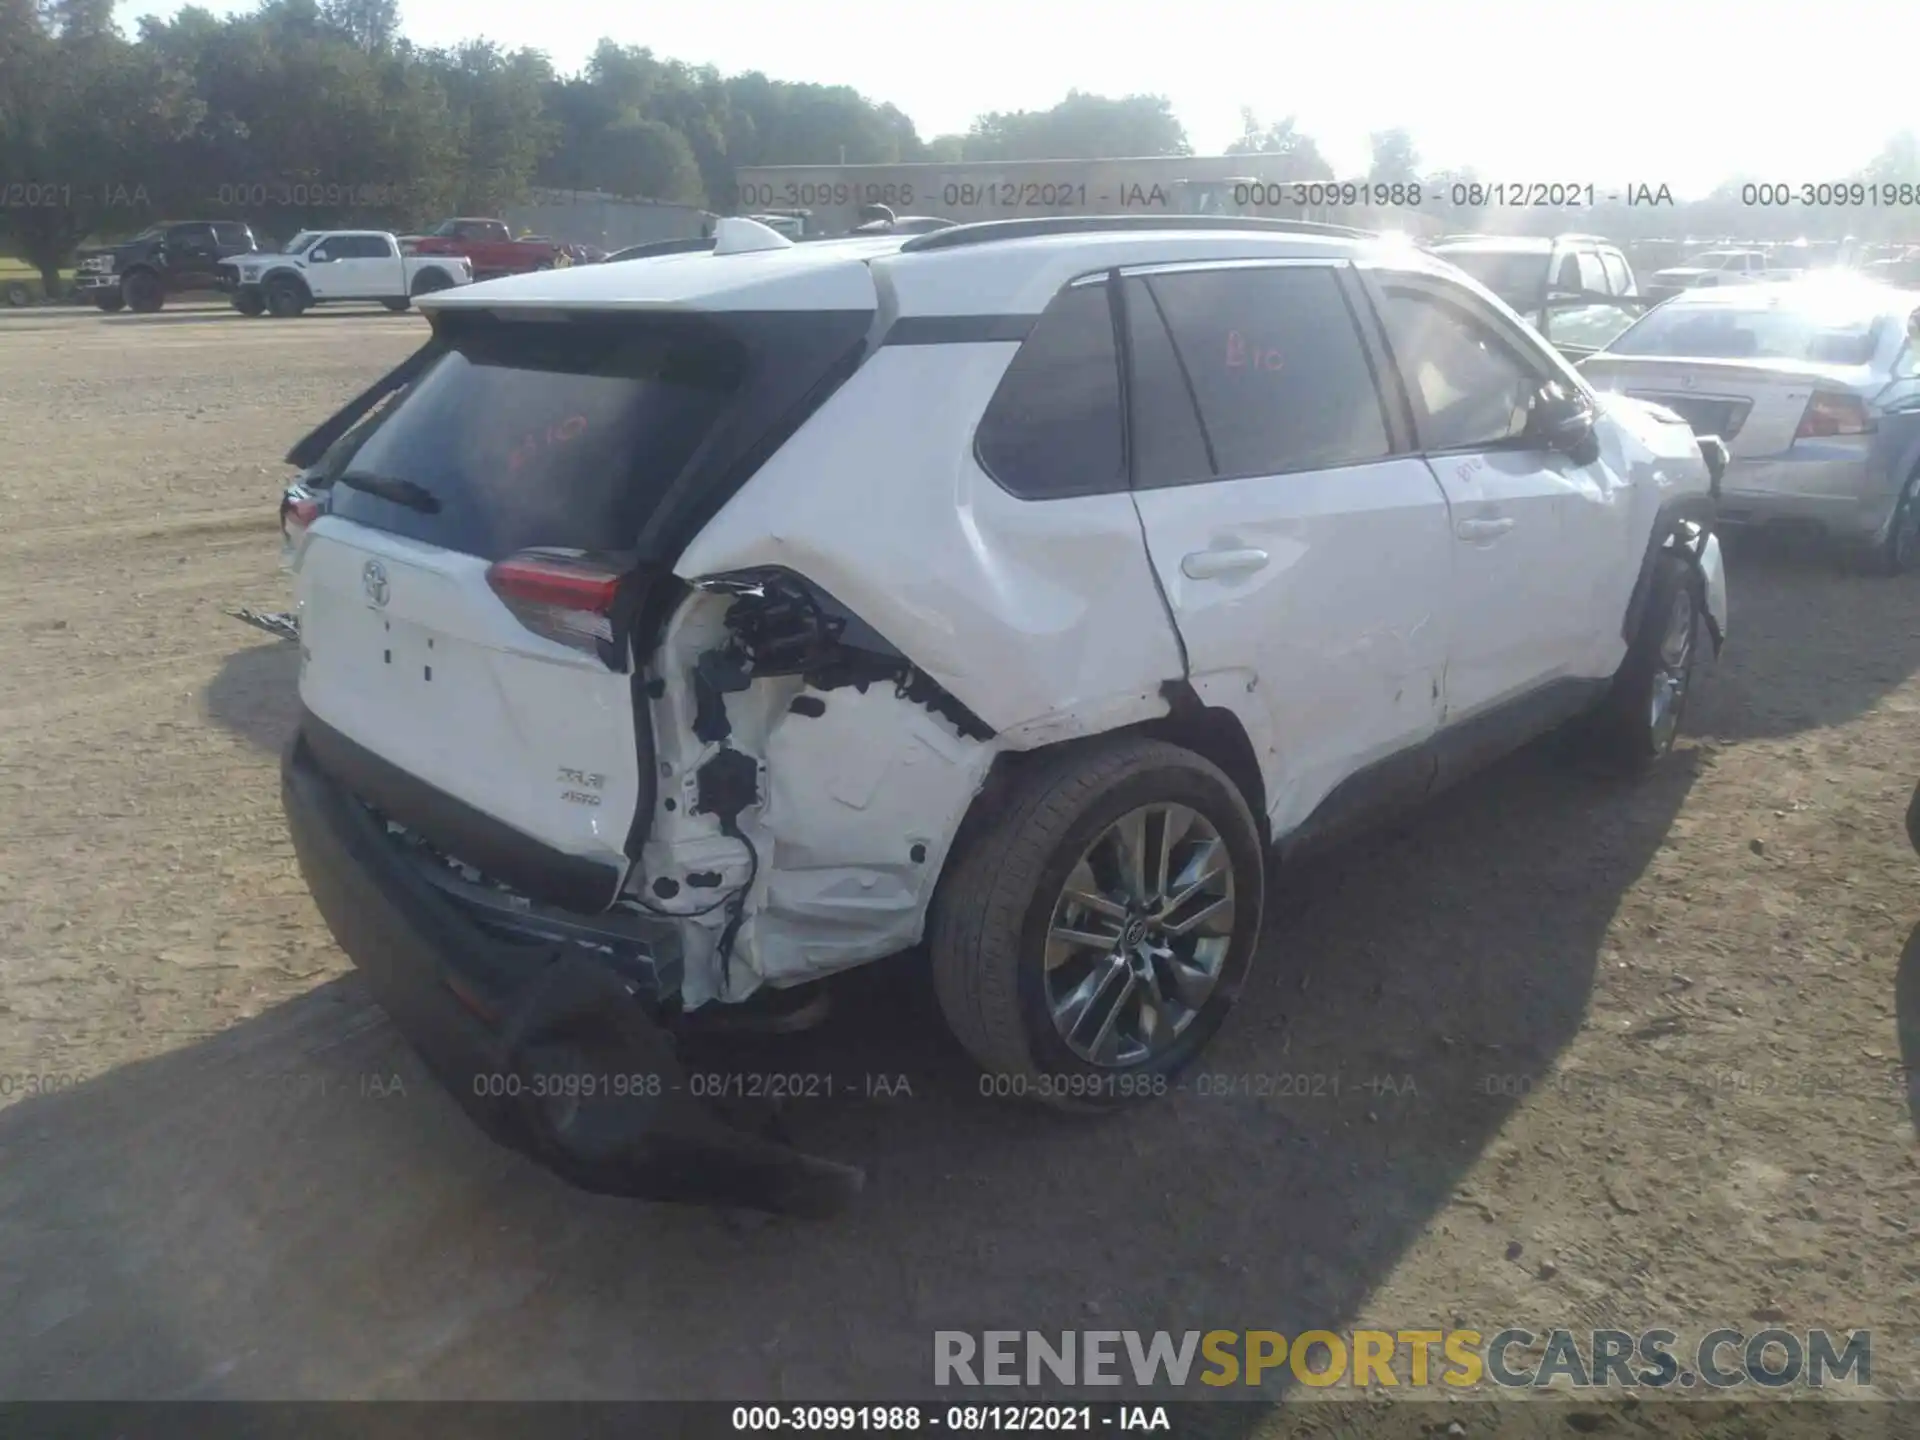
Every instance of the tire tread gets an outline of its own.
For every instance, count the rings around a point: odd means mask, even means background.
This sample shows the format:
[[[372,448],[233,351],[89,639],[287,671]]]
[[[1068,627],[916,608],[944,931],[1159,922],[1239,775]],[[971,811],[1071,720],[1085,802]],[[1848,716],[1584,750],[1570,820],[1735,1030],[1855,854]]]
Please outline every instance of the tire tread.
[[[1066,833],[1097,798],[1131,775],[1164,766],[1204,770],[1245,807],[1232,780],[1201,755],[1164,741],[1131,737],[1059,755],[1028,775],[1005,811],[974,837],[936,903],[929,935],[935,993],[954,1035],[973,1058],[987,1072],[1034,1079],[1039,1073],[1025,1043],[1019,1004],[1019,937],[1032,894],[1032,878],[1046,867]]]

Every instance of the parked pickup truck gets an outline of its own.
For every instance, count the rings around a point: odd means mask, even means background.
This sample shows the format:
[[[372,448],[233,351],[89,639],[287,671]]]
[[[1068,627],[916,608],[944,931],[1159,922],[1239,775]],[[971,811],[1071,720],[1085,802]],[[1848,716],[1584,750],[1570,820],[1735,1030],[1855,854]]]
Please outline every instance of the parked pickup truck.
[[[222,264],[223,287],[230,293],[234,307],[250,317],[266,313],[285,318],[296,317],[315,304],[345,301],[378,302],[395,311],[407,310],[412,298],[472,282],[474,269],[464,256],[403,256],[397,237],[384,231],[301,231],[277,254],[252,254]]]
[[[114,246],[85,248],[78,252],[74,285],[78,295],[107,313],[127,308],[144,314],[160,310],[168,297],[196,291],[216,291],[222,288],[221,266],[227,261],[259,252],[255,238],[248,225],[230,221],[157,223],[126,242]]]
[[[401,243],[406,254],[425,256],[457,255],[467,257],[472,263],[475,279],[482,281],[508,275],[566,266],[570,263],[563,247],[550,238],[514,238],[506,222],[496,219],[454,218],[443,221],[426,235],[402,237]]]
[[[1804,272],[1804,267],[1779,264],[1768,251],[1756,248],[1728,248],[1709,250],[1694,256],[1683,265],[1659,270],[1651,276],[1646,288],[1653,299],[1663,300],[1682,290],[1732,284],[1754,283],[1794,278]]]

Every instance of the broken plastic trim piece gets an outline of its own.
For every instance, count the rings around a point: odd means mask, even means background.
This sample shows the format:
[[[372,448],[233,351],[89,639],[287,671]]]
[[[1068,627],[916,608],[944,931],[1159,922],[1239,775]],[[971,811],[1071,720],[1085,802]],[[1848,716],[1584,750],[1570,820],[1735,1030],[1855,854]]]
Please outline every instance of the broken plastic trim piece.
[[[981,741],[994,739],[995,731],[869,625],[815,583],[780,567],[761,567],[694,580],[695,589],[736,597],[724,620],[734,639],[728,648],[701,658],[706,680],[723,693],[735,677],[801,676],[809,687],[822,693],[850,686],[864,692],[871,684],[891,682],[898,697],[918,704],[948,721],[963,736]],[[706,662],[715,655],[725,657],[726,664]]]
[[[297,644],[300,637],[297,615],[285,612],[257,612],[248,608],[242,607],[225,611],[229,616],[260,629],[285,641]]]

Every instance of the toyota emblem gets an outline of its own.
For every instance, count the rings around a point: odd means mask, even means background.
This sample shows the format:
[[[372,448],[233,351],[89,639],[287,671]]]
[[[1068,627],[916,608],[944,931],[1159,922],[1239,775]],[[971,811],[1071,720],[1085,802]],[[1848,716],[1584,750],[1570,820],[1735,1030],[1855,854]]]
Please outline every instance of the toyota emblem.
[[[377,560],[369,560],[362,571],[363,589],[370,605],[376,608],[384,607],[388,602],[390,591],[388,575],[383,565]]]

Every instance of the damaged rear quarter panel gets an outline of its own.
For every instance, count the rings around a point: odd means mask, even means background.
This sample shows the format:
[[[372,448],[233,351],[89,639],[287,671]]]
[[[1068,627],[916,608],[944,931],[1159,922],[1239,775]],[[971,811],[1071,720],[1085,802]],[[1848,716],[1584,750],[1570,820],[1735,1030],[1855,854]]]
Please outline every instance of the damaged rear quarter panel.
[[[1013,342],[885,347],[876,353],[700,533],[675,567],[687,579],[756,566],[783,566],[827,589],[995,730],[1059,740],[1089,731],[1078,717],[1095,716],[1098,729],[1164,714],[1159,685],[1183,674],[1178,642],[1157,590],[1130,494],[1118,493],[1041,501],[1017,500],[992,481],[973,459],[974,425],[1016,350]]]
[[[1161,683],[1184,675],[1179,643],[1158,592],[1130,494],[1117,493],[1047,501],[1020,501],[996,485],[973,460],[974,427],[1018,346],[991,342],[887,347],[874,354],[699,533],[674,568],[688,582],[771,566],[829,593],[995,733],[978,739],[886,681],[814,692],[797,676],[762,677],[726,695],[730,745],[764,763],[765,792],[738,822],[762,861],[727,963],[715,953],[725,911],[687,922],[686,1003],[742,998],[760,983],[793,983],[914,945],[951,843],[996,754],[1093,734],[1167,713]],[[693,666],[726,636],[729,596],[711,592],[688,600],[669,626],[656,663],[666,693],[653,704],[664,796],[676,796],[679,808],[658,815],[640,867],[648,880],[709,865],[732,887],[746,880],[745,847],[686,806],[683,787],[718,748],[694,735]],[[656,902],[664,908],[697,908],[727,892],[713,888]]]
[[[763,984],[791,984],[910,948],[920,939],[926,908],[954,835],[1001,744],[962,735],[954,722],[883,680],[816,691],[799,675],[764,676],[725,696],[725,740],[702,740],[695,734],[694,666],[728,644],[728,594],[695,594],[673,616],[659,653],[660,695],[652,702],[663,798],[641,858],[642,896],[660,912],[681,913],[686,965],[683,999],[690,1007],[718,998],[739,1000]],[[730,911],[717,903],[748,881],[751,869],[745,846],[697,808],[698,772],[724,748],[749,756],[760,764],[759,799],[736,822],[759,859],[729,956],[722,965],[718,946]],[[663,895],[652,885],[671,880],[674,893]]]

